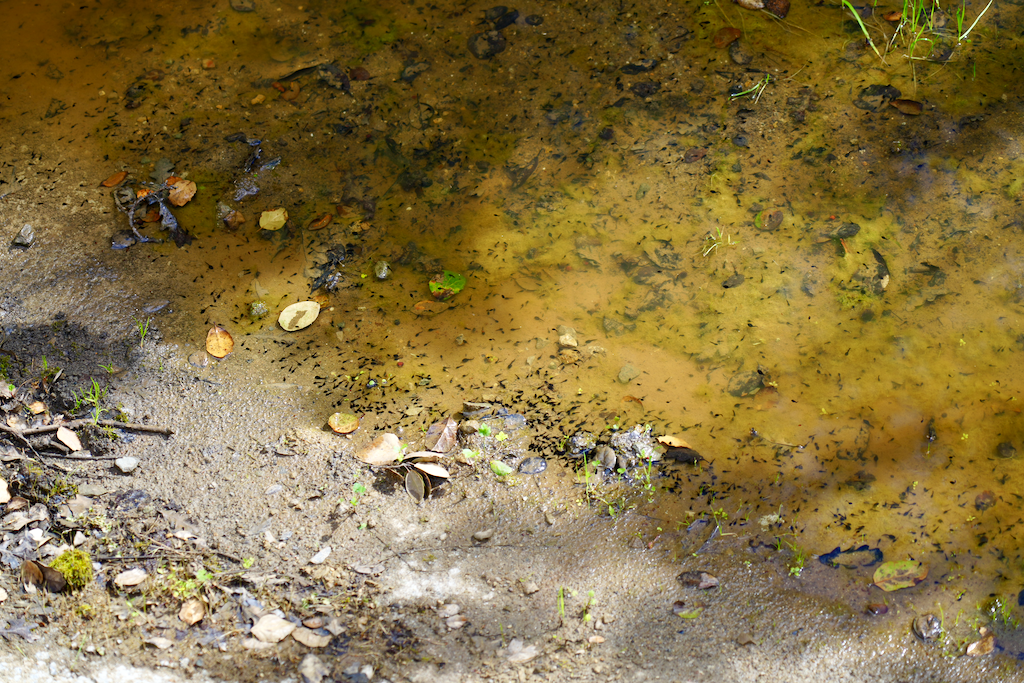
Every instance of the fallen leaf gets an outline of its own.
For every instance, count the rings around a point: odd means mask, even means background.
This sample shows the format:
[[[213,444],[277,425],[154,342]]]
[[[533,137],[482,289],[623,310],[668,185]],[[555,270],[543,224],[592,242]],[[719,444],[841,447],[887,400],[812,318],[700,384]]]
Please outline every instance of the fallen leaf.
[[[28,405],[29,411],[34,415],[41,414],[47,410],[46,404],[41,401],[34,401]]]
[[[325,647],[331,641],[331,636],[318,634],[313,630],[303,627],[297,627],[291,634],[293,639],[303,645],[313,648]]]
[[[312,231],[318,230],[323,228],[330,224],[333,220],[333,216],[329,213],[326,213],[319,218],[314,220],[309,224],[308,229]]]
[[[713,44],[718,48],[724,48],[741,37],[741,30],[734,27],[725,27],[718,30],[713,37]]]
[[[429,475],[434,477],[446,479],[450,477],[450,475],[444,467],[435,463],[418,463],[413,463],[413,467]]]
[[[413,311],[416,315],[423,316],[431,316],[436,315],[449,309],[450,308],[450,304],[438,301],[421,301],[413,306]]]
[[[37,640],[41,637],[31,631],[39,626],[34,622],[27,622],[19,618],[12,620],[7,628],[0,628],[0,635],[9,640],[16,635],[30,642]]]
[[[108,177],[108,178],[101,182],[101,186],[106,187],[113,187],[118,185],[125,180],[128,174],[127,171],[120,171]]]
[[[408,493],[415,499],[417,503],[422,502],[429,494],[430,489],[429,484],[422,474],[415,470],[411,470],[406,473],[405,480],[405,487]]]
[[[326,546],[318,552],[309,560],[310,564],[319,565],[326,561],[327,557],[331,554],[332,550],[331,546]]]
[[[278,322],[283,329],[290,332],[300,330],[310,326],[318,317],[320,310],[320,304],[314,301],[302,301],[290,305],[283,310],[279,316]]]
[[[75,433],[71,430],[63,426],[60,426],[57,431],[56,435],[58,440],[66,446],[72,451],[79,451],[83,450],[81,442]]]
[[[703,571],[685,571],[677,576],[677,580],[684,586],[689,587],[693,587],[704,590],[717,587],[721,584],[715,576]]]
[[[199,598],[191,598],[184,602],[179,612],[178,616],[181,621],[190,626],[194,625],[203,619],[205,615],[205,604]]]
[[[172,185],[169,193],[168,200],[171,204],[177,207],[184,206],[196,194],[197,186],[194,181],[180,179]]]
[[[34,586],[44,586],[45,580],[41,567],[41,565],[31,560],[27,560],[22,563],[21,572],[21,580],[23,584]]]
[[[895,99],[890,102],[891,105],[903,114],[916,116],[921,114],[923,110],[923,106],[921,102],[905,99]]]
[[[509,465],[497,460],[492,460],[490,463],[490,467],[495,475],[502,477],[510,474],[514,471]]]
[[[0,477],[0,504],[4,504],[7,503],[11,500],[11,496],[8,489],[7,481]]]
[[[161,650],[166,650],[173,646],[173,641],[164,637],[153,637],[142,641],[153,646]]]
[[[450,417],[441,422],[435,423],[429,427],[425,439],[425,444],[429,450],[441,453],[446,453],[456,446],[457,438],[458,423]]]
[[[928,574],[928,567],[917,561],[911,560],[887,562],[877,568],[873,577],[874,584],[883,590],[889,592],[904,588],[915,586],[926,578]]]
[[[359,425],[359,419],[355,414],[338,412],[331,415],[328,420],[328,424],[334,432],[342,434],[348,434],[356,430]]]
[[[358,460],[371,465],[385,465],[390,464],[398,460],[401,455],[401,450],[402,446],[397,436],[390,433],[386,433],[379,436],[371,443],[367,449],[359,453],[355,456]]]
[[[113,579],[114,584],[121,587],[131,587],[139,585],[147,578],[146,570],[139,568],[129,570],[123,571]]]
[[[687,442],[679,437],[668,435],[657,437],[657,441],[662,444],[670,447],[679,448],[692,448]]]
[[[274,210],[261,212],[259,223],[261,230],[275,231],[281,229],[287,223],[288,215],[286,209],[282,208]]]
[[[269,643],[276,643],[281,641],[296,629],[296,624],[274,614],[264,614],[252,628],[252,636],[262,642]]]
[[[234,344],[233,338],[225,329],[218,325],[210,329],[207,336],[206,345],[206,349],[209,354],[217,358],[223,358],[232,352]]]
[[[695,606],[686,606],[684,601],[676,601],[673,605],[672,610],[674,614],[684,619],[695,619],[699,617],[704,610],[704,607],[699,605]]]

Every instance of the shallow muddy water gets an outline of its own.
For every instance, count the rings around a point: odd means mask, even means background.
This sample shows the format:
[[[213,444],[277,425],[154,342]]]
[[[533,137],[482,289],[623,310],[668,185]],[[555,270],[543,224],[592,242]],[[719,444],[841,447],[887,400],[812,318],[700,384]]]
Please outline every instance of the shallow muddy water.
[[[1016,535],[1024,463],[1021,402],[1020,112],[1015,47],[1022,26],[1017,5],[993,6],[959,47],[952,26],[927,34],[956,48],[950,62],[910,61],[898,36],[882,62],[838,6],[795,6],[785,21],[725,3],[569,4],[517,7],[522,19],[502,29],[506,47],[487,59],[467,50],[468,36],[494,28],[482,5],[296,2],[236,11],[228,4],[182,2],[158,15],[112,4],[10,5],[9,33],[21,46],[4,63],[0,222],[8,240],[41,209],[35,245],[8,255],[5,268],[20,273],[4,303],[18,324],[49,322],[54,297],[68,318],[127,337],[153,300],[170,302],[151,316],[165,343],[200,352],[209,326],[223,325],[238,343],[232,356],[195,372],[219,382],[251,382],[273,392],[297,392],[295,419],[315,428],[339,408],[363,414],[361,431],[416,430],[486,394],[542,423],[532,454],[556,459],[566,438],[581,429],[602,433],[641,424],[683,439],[709,461],[641,484],[602,483],[592,507],[625,537],[660,538],[673,562],[695,551],[691,537],[713,527],[773,550],[796,578],[823,553],[867,544],[891,560],[916,559],[929,566],[927,582],[890,598],[902,608],[971,614],[992,595],[1016,607],[1024,576]],[[123,169],[133,190],[171,172],[198,183],[194,200],[174,212],[192,243],[137,244],[117,252],[106,247],[130,226],[101,180]],[[802,590],[856,604],[887,599],[850,597],[869,583],[869,570],[847,580],[814,566],[803,578]],[[285,305],[311,298],[324,307],[313,326],[288,334],[275,323]],[[445,269],[466,276],[466,288],[443,304],[432,303],[427,281]],[[742,66],[712,39],[725,26],[739,27],[751,63]],[[291,221],[280,231],[259,231],[260,212],[285,207]],[[335,256],[336,288],[311,290],[330,252]],[[866,23],[878,46],[886,46],[896,24],[876,17]],[[247,219],[231,231],[220,218],[227,208]],[[891,100],[922,102],[922,115],[909,115]],[[559,344],[560,326],[574,328],[577,346]],[[271,315],[252,320],[250,304],[264,301]],[[559,494],[575,500],[580,487],[562,483]],[[899,92],[868,96],[869,86],[891,86]],[[971,22],[985,3],[971,2],[965,12]],[[382,260],[391,271],[383,281],[373,271]],[[167,238],[151,223],[142,233]]]

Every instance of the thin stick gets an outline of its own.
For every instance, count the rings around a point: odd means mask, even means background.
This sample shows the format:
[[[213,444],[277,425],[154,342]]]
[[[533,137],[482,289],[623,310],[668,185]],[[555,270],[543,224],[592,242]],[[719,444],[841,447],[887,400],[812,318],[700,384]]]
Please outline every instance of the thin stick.
[[[94,421],[90,419],[80,419],[61,424],[48,425],[24,430],[17,434],[22,435],[32,435],[57,431],[61,426],[73,429],[88,426],[100,426],[109,427],[169,435],[174,433],[171,428],[151,425],[127,423],[109,420]]]

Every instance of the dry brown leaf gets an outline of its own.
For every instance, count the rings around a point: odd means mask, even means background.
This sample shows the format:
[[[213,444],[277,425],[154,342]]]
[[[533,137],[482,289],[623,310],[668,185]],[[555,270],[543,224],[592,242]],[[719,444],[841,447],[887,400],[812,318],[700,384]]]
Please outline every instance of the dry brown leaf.
[[[104,187],[114,187],[124,181],[128,174],[126,171],[120,171],[110,176],[100,184]]]
[[[373,465],[385,465],[393,463],[400,457],[402,445],[396,434],[386,433],[379,436],[363,451],[356,455],[356,458],[365,463]]]
[[[656,440],[662,444],[674,448],[693,448],[684,440],[675,436],[661,436]]]
[[[318,634],[313,630],[303,627],[297,627],[291,634],[293,639],[305,646],[313,648],[325,647],[331,640],[331,636]]]
[[[455,447],[457,440],[458,423],[450,417],[441,422],[435,423],[429,427],[425,439],[425,444],[427,448],[435,452],[446,453]]]
[[[201,599],[195,598],[191,598],[182,605],[178,615],[180,620],[190,626],[195,624],[202,620],[205,615],[205,606]]]
[[[56,435],[58,440],[66,446],[72,451],[79,451],[83,450],[81,442],[75,433],[66,427],[62,426],[58,428]]]
[[[168,199],[172,205],[179,207],[183,206],[190,201],[195,194],[197,188],[196,183],[190,180],[184,180],[180,179],[171,186]]]
[[[413,466],[417,469],[430,475],[435,477],[448,479],[450,475],[444,467],[435,463],[421,463],[414,463]]]
[[[206,345],[206,349],[209,354],[217,358],[223,358],[232,352],[234,344],[233,338],[226,330],[218,325],[210,329],[207,336]]]
[[[33,415],[37,415],[46,411],[47,409],[46,405],[41,401],[37,400],[28,405],[28,409]]]

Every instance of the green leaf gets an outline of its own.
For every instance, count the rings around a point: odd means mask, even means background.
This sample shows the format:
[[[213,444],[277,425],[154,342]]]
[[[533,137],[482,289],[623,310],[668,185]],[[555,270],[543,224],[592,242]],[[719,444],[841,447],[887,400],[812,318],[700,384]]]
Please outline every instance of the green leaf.
[[[883,590],[888,592],[915,586],[926,578],[928,574],[928,567],[917,561],[911,560],[887,562],[877,568],[873,577],[874,584]]]
[[[500,431],[499,432],[495,437],[497,441],[501,442],[508,439],[510,437],[505,433],[506,432]]]
[[[501,477],[511,474],[513,470],[509,465],[497,460],[490,461],[490,466],[495,475]]]
[[[441,301],[447,300],[462,291],[466,284],[466,278],[460,274],[445,270],[442,274],[435,275],[429,282],[429,288],[432,295],[436,300]]]

